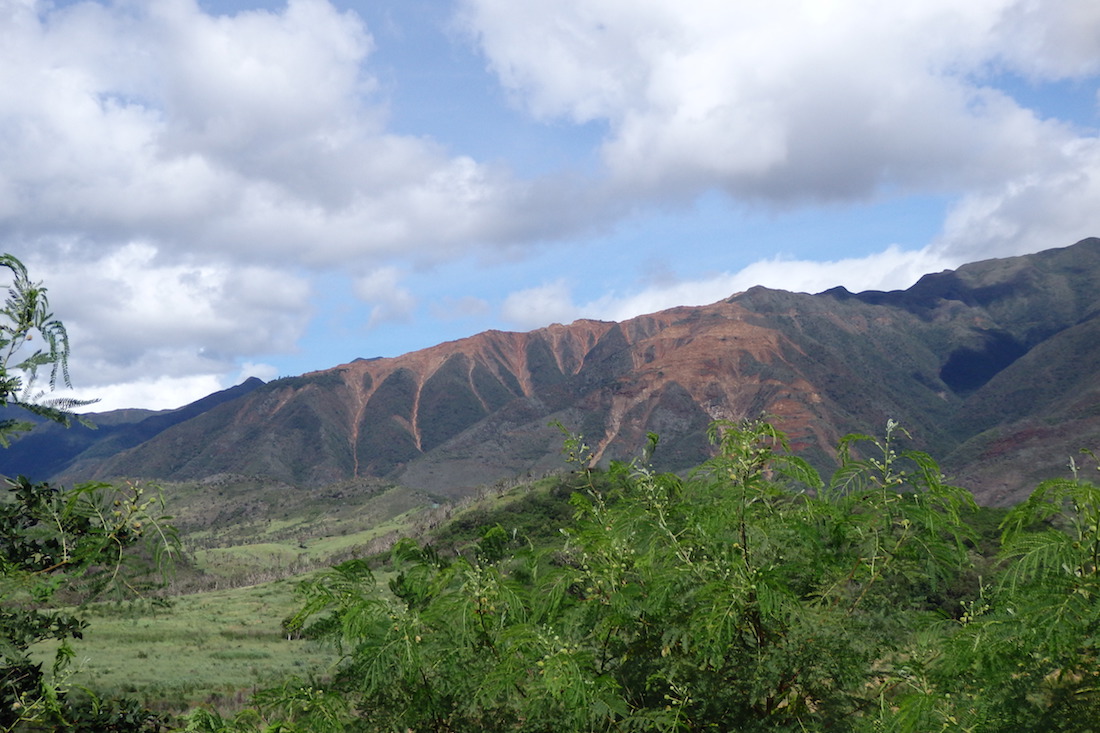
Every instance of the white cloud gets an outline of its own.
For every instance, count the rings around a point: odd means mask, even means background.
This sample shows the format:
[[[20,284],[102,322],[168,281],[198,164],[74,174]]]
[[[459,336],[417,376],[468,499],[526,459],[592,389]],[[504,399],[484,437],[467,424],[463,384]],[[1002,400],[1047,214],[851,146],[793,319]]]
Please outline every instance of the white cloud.
[[[1061,246],[1100,232],[1100,144],[1095,131],[1027,108],[1011,96],[1003,77],[1042,82],[1071,79],[1093,92],[1100,69],[1100,7],[1092,0],[931,0],[892,4],[869,0],[559,0],[552,3],[458,0],[463,23],[518,106],[549,128],[592,122],[607,133],[597,150],[604,167],[592,178],[520,179],[504,164],[490,165],[422,136],[391,130],[388,72],[374,63],[378,40],[359,17],[324,0],[290,0],[282,8],[213,15],[193,0],[127,0],[66,3],[0,0],[0,240],[48,284],[56,311],[71,328],[74,379],[93,388],[131,383],[135,396],[161,387],[171,398],[266,367],[258,363],[293,350],[310,325],[312,277],[353,278],[356,295],[373,307],[369,325],[406,322],[429,296],[403,280],[403,271],[468,256],[483,266],[582,230],[608,230],[627,213],[659,206],[668,212],[713,189],[781,214],[795,206],[875,200],[917,192],[956,199],[939,238],[918,253],[892,249],[858,261],[771,260],[695,282],[659,281],[634,293],[600,295],[574,305],[569,281],[548,270],[540,287],[517,282],[501,312],[525,328],[585,316],[616,319],[684,303],[711,302],[757,283],[794,290],[902,287],[918,274],[974,259]],[[454,300],[450,313],[485,314],[486,292]],[[530,129],[511,119],[507,132],[520,139]],[[578,166],[590,169],[587,149],[577,154]]]
[[[163,257],[204,254],[263,263],[283,259],[327,268],[354,258],[370,265],[398,255],[430,261],[454,256],[472,244],[521,240],[559,216],[508,216],[540,191],[517,184],[507,172],[452,154],[428,139],[387,132],[385,102],[367,65],[374,41],[356,14],[337,12],[326,0],[291,0],[283,12],[250,11],[231,16],[209,16],[192,0],[159,0],[155,3],[79,4],[51,12],[46,4],[16,4],[0,31],[0,223],[0,235],[40,238],[80,235],[105,248],[136,239],[155,242]]]
[[[255,265],[233,267],[218,263],[192,264],[159,261],[157,249],[147,243],[134,243],[104,253],[86,251],[79,245],[60,247],[49,258],[37,253],[25,261],[34,279],[46,283],[52,311],[65,322],[72,342],[71,370],[78,385],[93,389],[124,382],[158,384],[157,378],[187,380],[191,377],[230,373],[237,358],[254,354],[290,351],[303,332],[311,314],[309,284],[289,271]]]
[[[757,285],[794,292],[816,293],[841,285],[852,291],[906,289],[925,274],[955,267],[964,263],[944,258],[929,248],[916,251],[906,251],[891,245],[885,251],[864,257],[825,262],[779,258],[758,261],[735,273],[719,273],[705,278],[661,283],[624,295],[612,293],[582,304],[574,304],[567,283],[560,281],[511,294],[505,301],[504,316],[517,325],[526,328],[544,326],[554,321],[567,322],[581,317],[603,320],[619,321],[683,305],[691,306],[712,304]]]
[[[917,250],[904,250],[894,244],[882,251],[862,257],[828,261],[814,261],[787,259],[779,257],[756,262],[731,276],[729,282],[735,286],[734,292],[740,292],[757,285],[794,292],[817,293],[840,285],[854,292],[869,290],[887,291],[909,288],[923,275],[959,266],[963,261],[947,259],[928,248]]]
[[[212,374],[231,375],[242,361],[294,349],[311,316],[309,276],[341,266],[360,273],[378,269],[366,284],[389,287],[375,294],[374,322],[406,318],[416,299],[392,280],[391,257],[419,263],[452,258],[485,244],[521,242],[559,218],[548,207],[515,205],[542,194],[513,180],[509,174],[447,151],[426,137],[401,136],[386,129],[388,110],[368,62],[375,42],[359,17],[321,0],[291,0],[278,12],[259,10],[216,16],[204,12],[194,0],[107,3],[79,2],[55,9],[51,2],[0,2],[0,240],[48,284],[56,312],[73,335],[73,378],[90,389],[130,383],[137,405],[149,390],[163,389],[175,399],[187,388],[206,389]]]
[[[1097,30],[1100,26],[1100,5],[1086,0],[1075,0],[1070,2],[1016,2],[1009,4],[995,27],[993,52],[1002,63],[1015,72],[1029,78],[1038,80],[1083,77],[1100,72],[1100,55],[1098,51]]]
[[[83,412],[102,412],[139,406],[145,409],[159,410],[174,409],[184,406],[202,397],[227,388],[233,385],[225,384],[223,377],[217,374],[197,374],[184,377],[169,377],[165,376],[141,378],[123,384],[107,385],[92,389],[64,390],[56,393],[61,396],[74,396],[81,399],[95,399],[99,401],[79,409]]]
[[[400,285],[401,272],[395,267],[384,267],[356,279],[354,286],[356,296],[365,302],[374,304],[371,313],[367,328],[387,322],[400,322],[409,320],[417,304],[415,296],[406,288]]]
[[[580,317],[580,310],[572,304],[570,288],[564,279],[511,293],[506,298],[502,306],[502,316],[508,321],[521,328],[537,328],[554,322],[567,323]]]
[[[954,191],[990,185],[1067,165],[1065,152],[1075,135],[1067,125],[1040,117],[982,81],[1000,70],[1056,78],[1097,72],[1100,14],[1091,0],[1050,3],[998,0],[970,3],[941,0],[907,3],[750,0],[734,3],[718,0],[574,0],[530,6],[499,0],[464,0],[464,19],[502,83],[536,116],[607,121],[610,131],[602,152],[614,179],[623,190],[691,195],[716,186],[735,196],[781,204],[810,201],[864,199],[887,192]]]
[[[943,232],[933,245],[935,251],[969,260],[1029,253],[1054,246],[1067,246],[1087,237],[1100,234],[1100,140],[1090,138],[1067,145],[1065,156],[1074,163],[1038,174],[1020,177],[964,197],[948,215]]]
[[[276,379],[280,376],[278,368],[269,364],[246,362],[242,364],[237,376],[235,382],[239,383],[254,377],[262,380],[266,382]]]

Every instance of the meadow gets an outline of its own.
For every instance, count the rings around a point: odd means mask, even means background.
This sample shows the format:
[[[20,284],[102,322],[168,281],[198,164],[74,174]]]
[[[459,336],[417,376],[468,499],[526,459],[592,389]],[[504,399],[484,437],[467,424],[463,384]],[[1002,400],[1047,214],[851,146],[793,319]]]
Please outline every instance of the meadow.
[[[312,641],[286,638],[280,620],[296,612],[300,603],[293,590],[298,581],[289,578],[251,586],[190,594],[172,598],[95,604],[86,615],[89,624],[82,639],[72,643],[76,654],[67,683],[77,688],[86,687],[101,697],[131,697],[155,710],[178,713],[203,704],[230,711],[244,704],[254,691],[288,675],[323,676],[338,657],[333,650]],[[45,645],[38,652],[44,660],[52,655],[52,650]]]
[[[522,535],[552,532],[568,517],[568,484],[556,477],[527,484],[485,488],[478,497],[445,506],[428,499],[416,507],[404,490],[374,490],[355,496],[326,492],[313,504],[299,492],[274,516],[253,515],[250,521],[226,527],[215,521],[200,524],[196,508],[208,504],[210,488],[182,484],[163,487],[168,511],[192,529],[181,537],[184,553],[167,588],[153,596],[90,604],[83,614],[89,623],[82,638],[71,643],[76,653],[65,683],[76,691],[85,688],[101,698],[131,697],[154,711],[178,714],[202,705],[229,715],[248,703],[252,693],[294,677],[323,680],[341,660],[332,644],[287,636],[281,622],[301,610],[304,600],[295,590],[325,568],[350,557],[373,555],[377,566],[395,537],[415,535],[455,550],[474,543],[483,524],[503,522]],[[233,502],[246,503],[263,486],[244,480],[238,494],[232,484],[219,486],[223,513],[239,517]],[[34,658],[49,665],[57,644],[43,643],[36,648]],[[391,574],[377,567],[378,585],[385,588]]]

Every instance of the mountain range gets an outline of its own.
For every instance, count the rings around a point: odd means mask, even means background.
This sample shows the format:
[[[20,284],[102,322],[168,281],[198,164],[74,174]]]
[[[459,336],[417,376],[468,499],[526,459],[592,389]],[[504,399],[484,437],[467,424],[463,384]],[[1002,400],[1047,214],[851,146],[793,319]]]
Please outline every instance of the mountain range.
[[[982,261],[924,277],[905,291],[852,293],[840,287],[812,295],[757,287],[710,305],[671,309],[618,322],[583,320],[522,333],[492,331],[392,358],[366,359],[268,383],[255,379],[172,411],[129,410],[87,415],[99,429],[41,424],[0,454],[0,473],[66,482],[123,477],[184,481],[229,474],[261,476],[299,487],[318,487],[362,477],[379,477],[438,496],[459,497],[484,484],[561,469],[562,427],[583,435],[597,463],[637,456],[651,431],[661,436],[653,464],[663,470],[685,470],[711,455],[705,432],[712,421],[766,416],[790,436],[794,449],[828,472],[838,438],[850,432],[881,434],[888,419],[898,420],[912,438],[908,444],[937,457],[952,482],[971,488],[981,503],[1014,504],[1044,478],[1069,475],[1069,458],[1100,444],[1100,238],[1030,255]]]

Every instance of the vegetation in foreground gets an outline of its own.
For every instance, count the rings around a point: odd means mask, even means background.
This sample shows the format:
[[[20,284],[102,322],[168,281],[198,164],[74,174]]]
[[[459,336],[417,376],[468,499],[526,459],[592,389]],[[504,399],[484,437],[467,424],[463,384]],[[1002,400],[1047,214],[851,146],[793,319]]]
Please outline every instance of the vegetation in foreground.
[[[840,444],[841,467],[826,485],[805,462],[787,452],[783,436],[766,423],[714,426],[720,454],[687,478],[652,472],[644,460],[600,474],[584,470],[585,486],[571,499],[575,515],[557,545],[535,545],[501,525],[487,527],[469,551],[452,556],[406,539],[391,553],[396,575],[382,588],[365,561],[351,560],[303,584],[305,606],[293,620],[308,637],[330,640],[343,655],[335,674],[325,682],[292,681],[256,696],[253,707],[227,719],[208,709],[191,714],[192,731],[551,731],[852,730],[1087,731],[1100,716],[1096,638],[1100,544],[1100,488],[1079,478],[1046,482],[1002,520],[999,557],[985,565],[978,551],[983,540],[966,519],[979,515],[967,491],[948,485],[929,456],[897,447],[902,431],[891,422],[884,439],[851,435]],[[578,437],[566,443],[583,467],[586,449]]]
[[[74,653],[69,641],[81,638],[87,623],[79,607],[108,592],[129,593],[148,583],[148,570],[160,567],[176,547],[176,538],[159,511],[161,503],[138,485],[86,484],[64,490],[20,476],[8,482],[9,493],[0,504],[0,728],[7,730],[142,730],[159,722],[153,714],[131,703],[105,702],[94,696],[80,700],[70,696],[63,681]],[[60,378],[67,384],[68,336],[63,324],[51,315],[45,288],[31,280],[19,259],[0,254],[0,266],[13,277],[0,314],[0,406],[17,405],[38,416],[66,425],[76,417],[69,411],[85,402],[51,399],[36,384],[40,369],[48,370],[51,390]],[[0,420],[0,445],[7,446],[12,436],[32,427],[23,421]],[[55,650],[47,673],[32,656],[32,646],[53,641]],[[77,607],[58,611],[58,605]]]

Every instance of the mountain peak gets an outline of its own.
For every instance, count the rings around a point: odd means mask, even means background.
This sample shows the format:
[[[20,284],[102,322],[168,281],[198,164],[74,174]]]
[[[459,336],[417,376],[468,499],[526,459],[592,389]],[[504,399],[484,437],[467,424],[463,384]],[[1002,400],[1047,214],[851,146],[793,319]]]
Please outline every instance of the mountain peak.
[[[899,420],[914,437],[916,447],[933,453],[986,501],[1005,503],[1023,495],[1039,479],[1060,473],[1066,455],[1100,442],[1100,415],[1088,402],[1100,386],[1080,364],[1100,363],[1100,240],[1089,239],[1071,247],[1005,260],[988,260],[924,277],[906,291],[852,293],[840,286],[815,295],[756,287],[707,306],[674,308],[617,323],[585,319],[524,332],[489,331],[395,357],[366,359],[265,384],[254,379],[187,407],[112,427],[105,439],[60,452],[53,433],[56,475],[69,478],[143,477],[192,480],[219,473],[258,474],[306,487],[373,475],[431,492],[456,495],[499,479],[563,468],[556,421],[582,434],[599,462],[635,457],[653,431],[662,438],[654,459],[657,469],[684,470],[708,457],[707,426],[713,421],[768,415],[803,453],[827,472],[836,441],[847,432],[874,433],[890,419]]]

